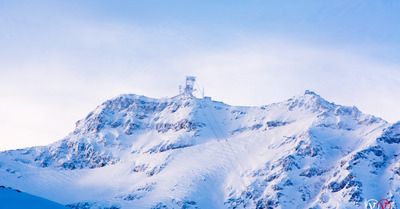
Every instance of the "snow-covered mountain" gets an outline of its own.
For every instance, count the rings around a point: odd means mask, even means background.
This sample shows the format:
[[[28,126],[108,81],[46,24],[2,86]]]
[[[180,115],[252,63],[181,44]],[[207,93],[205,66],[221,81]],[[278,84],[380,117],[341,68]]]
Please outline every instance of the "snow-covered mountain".
[[[0,184],[18,189],[62,204],[72,208],[119,208],[123,209],[140,208],[199,208],[203,209],[220,208],[362,208],[369,199],[388,199],[394,209],[400,200],[400,164],[398,160],[400,151],[400,123],[391,124],[379,118],[364,114],[355,107],[340,106],[326,101],[314,92],[308,91],[283,102],[259,107],[242,107],[232,106],[206,98],[199,99],[181,95],[173,98],[155,99],[131,94],[119,96],[103,103],[83,119],[77,122],[75,130],[62,140],[47,146],[0,152]]]

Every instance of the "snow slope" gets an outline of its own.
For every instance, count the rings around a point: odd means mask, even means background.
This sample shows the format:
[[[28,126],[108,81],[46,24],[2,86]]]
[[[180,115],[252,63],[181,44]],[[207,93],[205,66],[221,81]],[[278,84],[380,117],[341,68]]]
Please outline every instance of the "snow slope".
[[[0,186],[0,208],[3,209],[58,209],[68,209],[64,206],[56,203],[45,199],[28,194],[22,192],[18,190],[16,190],[9,188],[5,188],[4,186]]]
[[[397,160],[400,152],[400,123],[390,124],[379,118],[361,113],[356,107],[347,107],[328,102],[312,91],[307,92],[280,103],[257,107],[236,107],[208,99],[201,99],[182,96],[164,99],[155,99],[131,94],[119,96],[103,103],[76,124],[75,130],[65,138],[51,145],[18,150],[11,150],[0,153],[0,184],[21,189],[29,193],[75,208],[308,208],[362,208],[368,199],[389,199],[395,208],[399,199],[400,165]]]

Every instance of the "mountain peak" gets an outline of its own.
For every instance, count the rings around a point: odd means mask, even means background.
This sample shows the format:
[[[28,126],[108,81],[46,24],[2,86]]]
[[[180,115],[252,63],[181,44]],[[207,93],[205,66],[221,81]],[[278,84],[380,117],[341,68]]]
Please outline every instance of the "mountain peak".
[[[279,104],[281,104],[289,107],[289,111],[290,110],[297,108],[310,110],[313,112],[322,112],[328,110],[334,110],[338,105],[335,104],[327,101],[313,91],[307,90],[304,93],[293,97]]]
[[[319,96],[319,95],[315,93],[316,92],[310,90],[306,90],[304,93],[304,95],[312,95]]]

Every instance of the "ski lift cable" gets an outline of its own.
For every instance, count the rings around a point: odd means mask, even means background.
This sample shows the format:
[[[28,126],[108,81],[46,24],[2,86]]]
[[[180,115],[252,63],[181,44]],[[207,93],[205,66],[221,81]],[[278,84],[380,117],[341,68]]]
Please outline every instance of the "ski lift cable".
[[[213,119],[219,130],[222,136],[222,137],[230,149],[232,153],[237,161],[239,165],[242,169],[245,175],[248,179],[249,180],[249,184],[253,183],[252,182],[249,176],[249,175],[241,162],[234,150],[232,146],[228,140],[225,136],[223,132],[221,127],[219,125],[210,107],[209,110]]]
[[[206,106],[210,113],[221,134],[222,136],[222,137],[229,147],[231,151],[234,155],[240,166],[244,172],[244,173],[248,178],[250,185],[252,181],[251,180],[243,165],[240,161],[233,148],[225,136],[223,132],[221,127],[219,125],[216,119],[216,118],[213,113],[206,100],[205,102]],[[215,131],[213,130],[215,136],[216,136],[218,140],[220,138],[217,136]],[[196,82],[197,87],[200,89],[200,88],[198,84]],[[204,99],[204,92],[201,92],[203,96]],[[208,121],[208,118],[207,119]]]
[[[235,165],[232,161],[232,160],[227,153],[227,152],[226,148],[222,142],[222,141],[218,135],[212,124],[210,119],[209,118],[206,113],[203,112],[208,124],[209,124],[212,131],[217,140],[221,146],[223,150],[224,155],[225,155],[231,164],[231,165]],[[245,182],[242,181],[243,185],[246,186]]]
[[[225,147],[221,141],[225,141],[229,148],[231,153],[233,154],[238,164],[243,171],[244,174],[248,180],[250,185],[252,182],[248,173],[239,159],[233,148],[225,136],[224,133],[218,123],[212,111],[210,106],[209,106],[207,101],[203,100],[206,107],[210,113],[212,118],[213,119],[215,124],[218,128],[220,132],[223,139],[223,140],[217,135],[217,131],[213,128],[212,124],[207,115],[208,114],[204,114],[207,121],[209,123],[213,133],[217,139],[223,149],[224,154],[228,157],[229,160],[232,165],[235,165],[231,160],[227,154],[224,152],[226,151]],[[247,187],[246,182],[241,178],[240,178],[244,187]],[[255,200],[250,198],[254,205],[257,205],[255,201]],[[201,91],[199,86],[196,82],[197,88],[198,86],[199,91]],[[204,97],[204,89],[202,93],[203,99]],[[239,175],[240,177],[240,172]]]
[[[207,115],[207,113],[203,112],[204,115],[206,120],[207,120],[208,125],[209,124],[212,131],[217,140],[221,146],[223,150],[224,155],[226,156],[232,165],[235,165],[232,161],[230,157],[229,157],[227,153],[226,148],[222,143],[222,141],[218,135],[216,130],[213,126],[211,122],[211,121]],[[243,185],[246,186],[245,182],[242,181]],[[204,100],[204,104],[205,102],[206,108],[208,106]],[[215,123],[216,125],[218,124],[216,123]]]
[[[224,135],[220,126],[219,126],[217,121],[211,109],[207,103],[208,102],[203,100],[206,105],[206,110],[207,108],[211,115],[213,119],[215,124],[218,128],[221,134],[223,139],[222,139],[217,135],[217,131],[213,128],[211,121],[208,119],[207,114],[204,114],[206,117],[207,122],[209,123],[212,130],[219,143],[223,149],[224,154],[228,157],[229,160],[232,165],[235,165],[232,161],[231,159],[226,152],[225,145],[224,147],[223,141],[225,141],[229,148],[231,153],[234,155],[235,159],[242,170],[246,179],[249,181],[248,185],[246,183],[243,178],[239,178],[245,188],[249,185],[250,186],[252,182],[248,173],[239,159],[233,148],[227,139]],[[250,197],[249,200],[254,204],[254,208],[257,204],[256,201]],[[238,172],[239,176],[241,176],[240,172],[239,174]],[[246,208],[245,204],[244,206],[243,204],[244,208]]]

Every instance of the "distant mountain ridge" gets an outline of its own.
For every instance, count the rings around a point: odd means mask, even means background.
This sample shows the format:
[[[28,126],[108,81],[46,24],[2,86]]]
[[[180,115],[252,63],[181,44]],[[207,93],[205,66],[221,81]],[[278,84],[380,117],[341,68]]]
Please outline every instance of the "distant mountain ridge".
[[[11,186],[74,208],[271,208],[362,208],[369,199],[389,199],[394,209],[399,202],[400,166],[398,159],[400,151],[400,122],[392,124],[371,115],[364,114],[355,107],[342,106],[327,101],[311,90],[285,101],[259,107],[236,107],[208,99],[193,98],[183,95],[173,98],[157,99],[131,94],[121,95],[103,103],[76,124],[76,129],[63,139],[50,145],[0,152],[0,185]]]
[[[13,209],[28,209],[26,208],[33,209],[67,209],[67,207],[63,206],[51,201],[42,198],[27,194],[18,190],[15,190],[11,188],[7,188],[3,186],[0,186],[0,208]]]

